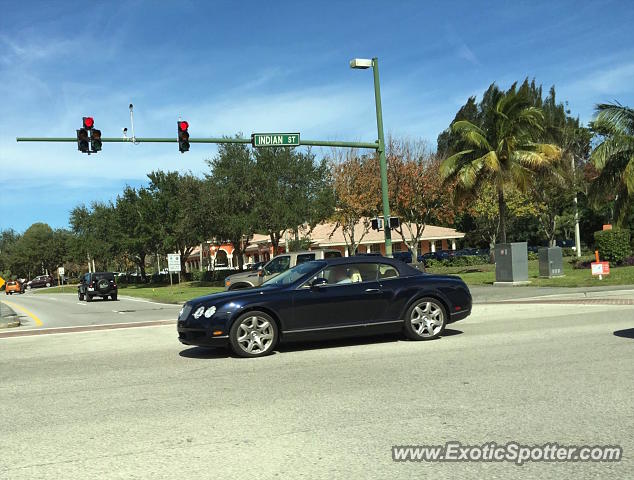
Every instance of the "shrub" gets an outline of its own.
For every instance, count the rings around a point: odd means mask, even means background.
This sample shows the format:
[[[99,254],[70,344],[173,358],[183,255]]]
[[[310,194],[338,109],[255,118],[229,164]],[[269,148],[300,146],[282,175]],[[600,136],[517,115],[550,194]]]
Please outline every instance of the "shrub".
[[[529,251],[528,254],[528,259],[529,261],[533,260],[537,260],[539,259],[539,255],[538,253]]]
[[[468,255],[464,256],[457,256],[449,258],[450,259],[443,260],[443,264],[449,266],[469,266],[480,265],[488,262],[488,256],[476,255]]]
[[[623,266],[634,266],[634,256],[630,256],[630,257],[625,258],[622,263]]]
[[[630,237],[630,231],[626,229],[613,228],[615,229],[598,231],[594,233],[595,244],[600,256],[600,259],[612,262],[620,262],[631,254]]]
[[[562,248],[562,256],[565,257],[573,257],[576,255],[575,250],[571,249],[573,248],[566,247],[564,248]]]

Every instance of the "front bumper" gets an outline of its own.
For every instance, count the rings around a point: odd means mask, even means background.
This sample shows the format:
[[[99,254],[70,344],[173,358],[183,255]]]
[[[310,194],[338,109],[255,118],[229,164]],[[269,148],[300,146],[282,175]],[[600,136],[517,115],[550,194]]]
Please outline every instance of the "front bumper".
[[[221,335],[213,336],[210,329],[198,328],[191,328],[185,327],[183,323],[179,321],[177,324],[177,329],[180,342],[185,345],[213,347],[220,347],[228,345],[228,335]]]

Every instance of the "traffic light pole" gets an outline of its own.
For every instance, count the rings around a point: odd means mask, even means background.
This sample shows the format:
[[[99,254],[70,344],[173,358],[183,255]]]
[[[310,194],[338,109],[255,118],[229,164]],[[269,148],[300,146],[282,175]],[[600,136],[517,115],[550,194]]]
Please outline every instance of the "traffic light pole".
[[[299,145],[306,146],[341,147],[371,149],[379,151],[379,142],[358,142],[336,141],[306,140],[300,140]],[[142,138],[136,137],[133,142],[132,138],[110,138],[104,137],[100,140],[104,143],[178,143],[178,138]],[[190,138],[188,143],[229,144],[251,144],[253,140],[242,138]],[[17,137],[16,142],[76,142],[77,138],[65,137]]]

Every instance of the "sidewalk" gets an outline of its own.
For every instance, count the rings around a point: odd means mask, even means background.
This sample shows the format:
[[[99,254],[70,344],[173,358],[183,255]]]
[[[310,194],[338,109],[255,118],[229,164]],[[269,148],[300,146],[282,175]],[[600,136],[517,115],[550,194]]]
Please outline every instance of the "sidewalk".
[[[470,289],[473,299],[473,304],[513,300],[526,299],[538,297],[554,297],[575,299],[584,298],[613,298],[634,299],[634,285],[625,285],[621,286],[604,286],[582,287],[532,287],[528,286],[514,287],[486,286],[472,286]]]
[[[2,302],[0,306],[0,329],[15,327],[19,326],[20,322],[19,317],[9,306]]]

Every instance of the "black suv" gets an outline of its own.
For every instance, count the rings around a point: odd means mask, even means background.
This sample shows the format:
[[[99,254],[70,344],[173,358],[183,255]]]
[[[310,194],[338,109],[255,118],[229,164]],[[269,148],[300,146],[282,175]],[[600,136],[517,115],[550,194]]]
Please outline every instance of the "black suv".
[[[93,297],[101,297],[105,299],[109,297],[116,301],[118,291],[114,273],[110,272],[97,272],[95,273],[87,273],[82,276],[78,288],[78,296],[80,301],[85,299],[89,303]]]

